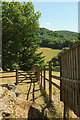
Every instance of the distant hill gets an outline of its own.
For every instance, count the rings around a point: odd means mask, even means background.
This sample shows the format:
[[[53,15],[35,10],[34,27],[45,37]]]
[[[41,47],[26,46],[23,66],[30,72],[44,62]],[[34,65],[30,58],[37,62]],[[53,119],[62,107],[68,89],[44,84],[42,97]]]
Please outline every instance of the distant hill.
[[[41,40],[40,41],[40,47],[48,47],[54,49],[61,49],[65,47],[69,47],[73,45],[74,43],[78,41],[78,33],[70,31],[63,30],[65,31],[62,30],[60,31],[55,31],[49,30],[45,28],[40,28],[40,30],[38,30],[36,36],[37,34],[37,39]]]
[[[60,34],[61,35],[65,36],[66,37],[70,37],[75,38],[73,37],[78,37],[78,33],[76,32],[69,31],[65,30],[62,30],[58,31],[53,31]]]

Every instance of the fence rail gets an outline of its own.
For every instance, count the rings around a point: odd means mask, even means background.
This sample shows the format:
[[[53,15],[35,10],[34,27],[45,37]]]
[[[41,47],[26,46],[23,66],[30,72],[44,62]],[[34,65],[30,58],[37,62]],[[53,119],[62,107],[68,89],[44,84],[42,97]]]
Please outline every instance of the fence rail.
[[[0,77],[1,78],[6,78],[15,77],[17,76],[3,76],[5,77]]]
[[[51,84],[58,88],[60,91],[60,86],[55,83],[56,82],[51,81]],[[45,81],[46,79],[49,83],[49,79],[45,78]],[[44,77],[43,75],[42,77]]]
[[[16,74],[15,75],[11,75],[7,76],[9,75],[3,76],[1,74],[0,78],[7,78],[16,77]],[[9,73],[15,73],[17,72],[15,71],[3,71],[1,72],[0,70],[0,74]]]
[[[52,68],[52,71],[60,72],[60,68]],[[46,68],[45,69],[45,70],[49,71],[49,64],[48,66],[47,64],[48,68]],[[43,71],[44,69],[45,68],[42,68]],[[46,67],[46,65],[44,66]]]
[[[0,73],[8,73],[15,72],[17,71],[0,71]]]
[[[28,75],[35,75],[36,74],[31,71],[23,71],[16,69],[15,71],[4,71],[0,72],[0,74],[11,73],[15,72],[14,73],[16,74],[14,75],[4,75],[6,76],[1,75],[0,78],[10,78],[15,77],[15,82],[16,80],[15,84],[17,85],[20,77],[21,78],[30,78],[30,76],[28,77]]]
[[[60,77],[59,76],[51,75],[52,78],[56,78],[55,79],[60,81]]]

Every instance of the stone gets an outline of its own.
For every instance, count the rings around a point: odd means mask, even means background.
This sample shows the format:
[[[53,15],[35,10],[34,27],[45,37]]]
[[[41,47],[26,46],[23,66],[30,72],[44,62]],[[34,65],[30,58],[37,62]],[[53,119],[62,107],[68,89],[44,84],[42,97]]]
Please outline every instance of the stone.
[[[43,113],[39,111],[40,110],[32,106],[30,106],[28,114],[28,118],[30,119],[35,118],[43,118],[44,117]]]
[[[10,91],[7,93],[11,96],[9,97],[12,97],[13,101],[16,101],[16,96],[15,92],[11,91]]]
[[[2,114],[3,117],[8,117],[12,115],[14,111],[13,110],[13,109],[8,107],[8,108],[3,111]]]
[[[0,111],[2,111],[4,109],[5,105],[6,104],[2,101],[0,101]]]
[[[2,97],[6,96],[7,94],[8,96],[8,89],[7,88],[3,88],[3,92]]]
[[[21,92],[19,88],[16,88],[15,91],[16,96],[17,98],[20,94],[21,96]]]
[[[13,83],[9,83],[8,85],[8,89],[11,90],[11,89],[15,90],[16,88],[15,84]]]
[[[0,85],[0,99],[1,99],[4,91],[2,87]]]
[[[33,72],[37,72],[40,71],[40,65],[38,64],[34,64],[31,69]]]
[[[0,71],[3,71],[2,67],[0,67]]]
[[[23,109],[27,107],[25,107],[27,102],[26,102],[24,106],[24,98],[22,94],[21,95],[21,90],[14,85],[13,83],[10,83],[6,85],[0,87],[0,119],[8,117],[6,118],[12,118],[14,116],[14,117],[17,115],[14,115],[14,111],[16,112],[16,109],[18,108],[18,110],[23,111],[21,112],[17,111],[18,112],[17,117],[19,113],[19,117],[21,117],[25,115],[25,110]],[[20,104],[19,102],[20,100]],[[22,100],[22,104],[21,102]],[[20,107],[20,110],[19,108]]]
[[[0,113],[0,119],[2,120],[2,113]]]

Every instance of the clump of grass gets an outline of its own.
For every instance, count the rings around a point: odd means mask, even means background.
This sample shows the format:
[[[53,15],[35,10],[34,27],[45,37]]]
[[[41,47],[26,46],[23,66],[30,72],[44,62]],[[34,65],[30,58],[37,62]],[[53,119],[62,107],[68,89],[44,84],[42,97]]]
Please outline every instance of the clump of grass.
[[[40,106],[42,110],[43,115],[44,113],[44,109],[45,111],[46,107],[43,107],[41,103],[40,105]]]
[[[16,116],[16,111],[14,109],[14,112],[12,116],[14,119]]]
[[[23,96],[26,97],[26,94],[24,92]]]
[[[54,88],[53,94],[55,95],[56,94],[56,90]]]
[[[54,89],[55,94],[56,92],[56,90]]]

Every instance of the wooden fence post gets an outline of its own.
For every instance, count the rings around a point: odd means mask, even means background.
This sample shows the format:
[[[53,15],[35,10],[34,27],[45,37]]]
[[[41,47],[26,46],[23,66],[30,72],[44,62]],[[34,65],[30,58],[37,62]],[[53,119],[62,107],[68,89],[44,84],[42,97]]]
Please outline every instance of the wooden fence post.
[[[39,85],[40,83],[40,66],[38,64],[38,72],[37,70],[38,77]]]
[[[40,83],[40,65],[38,64],[34,64],[35,76],[39,83]]]
[[[16,69],[16,86],[18,83],[18,69]]]
[[[49,61],[49,100],[51,103],[52,97],[52,86],[51,81],[52,83],[51,72],[52,72],[51,67],[51,61]]]
[[[45,65],[44,67],[44,92],[45,90]]]
[[[41,88],[42,86],[42,66],[41,68]]]
[[[80,46],[78,46],[78,78],[80,81]]]
[[[62,60],[60,55],[60,101],[62,101],[62,78],[61,80],[62,74],[62,63],[61,59]]]
[[[64,120],[69,120],[69,108],[64,102]]]

